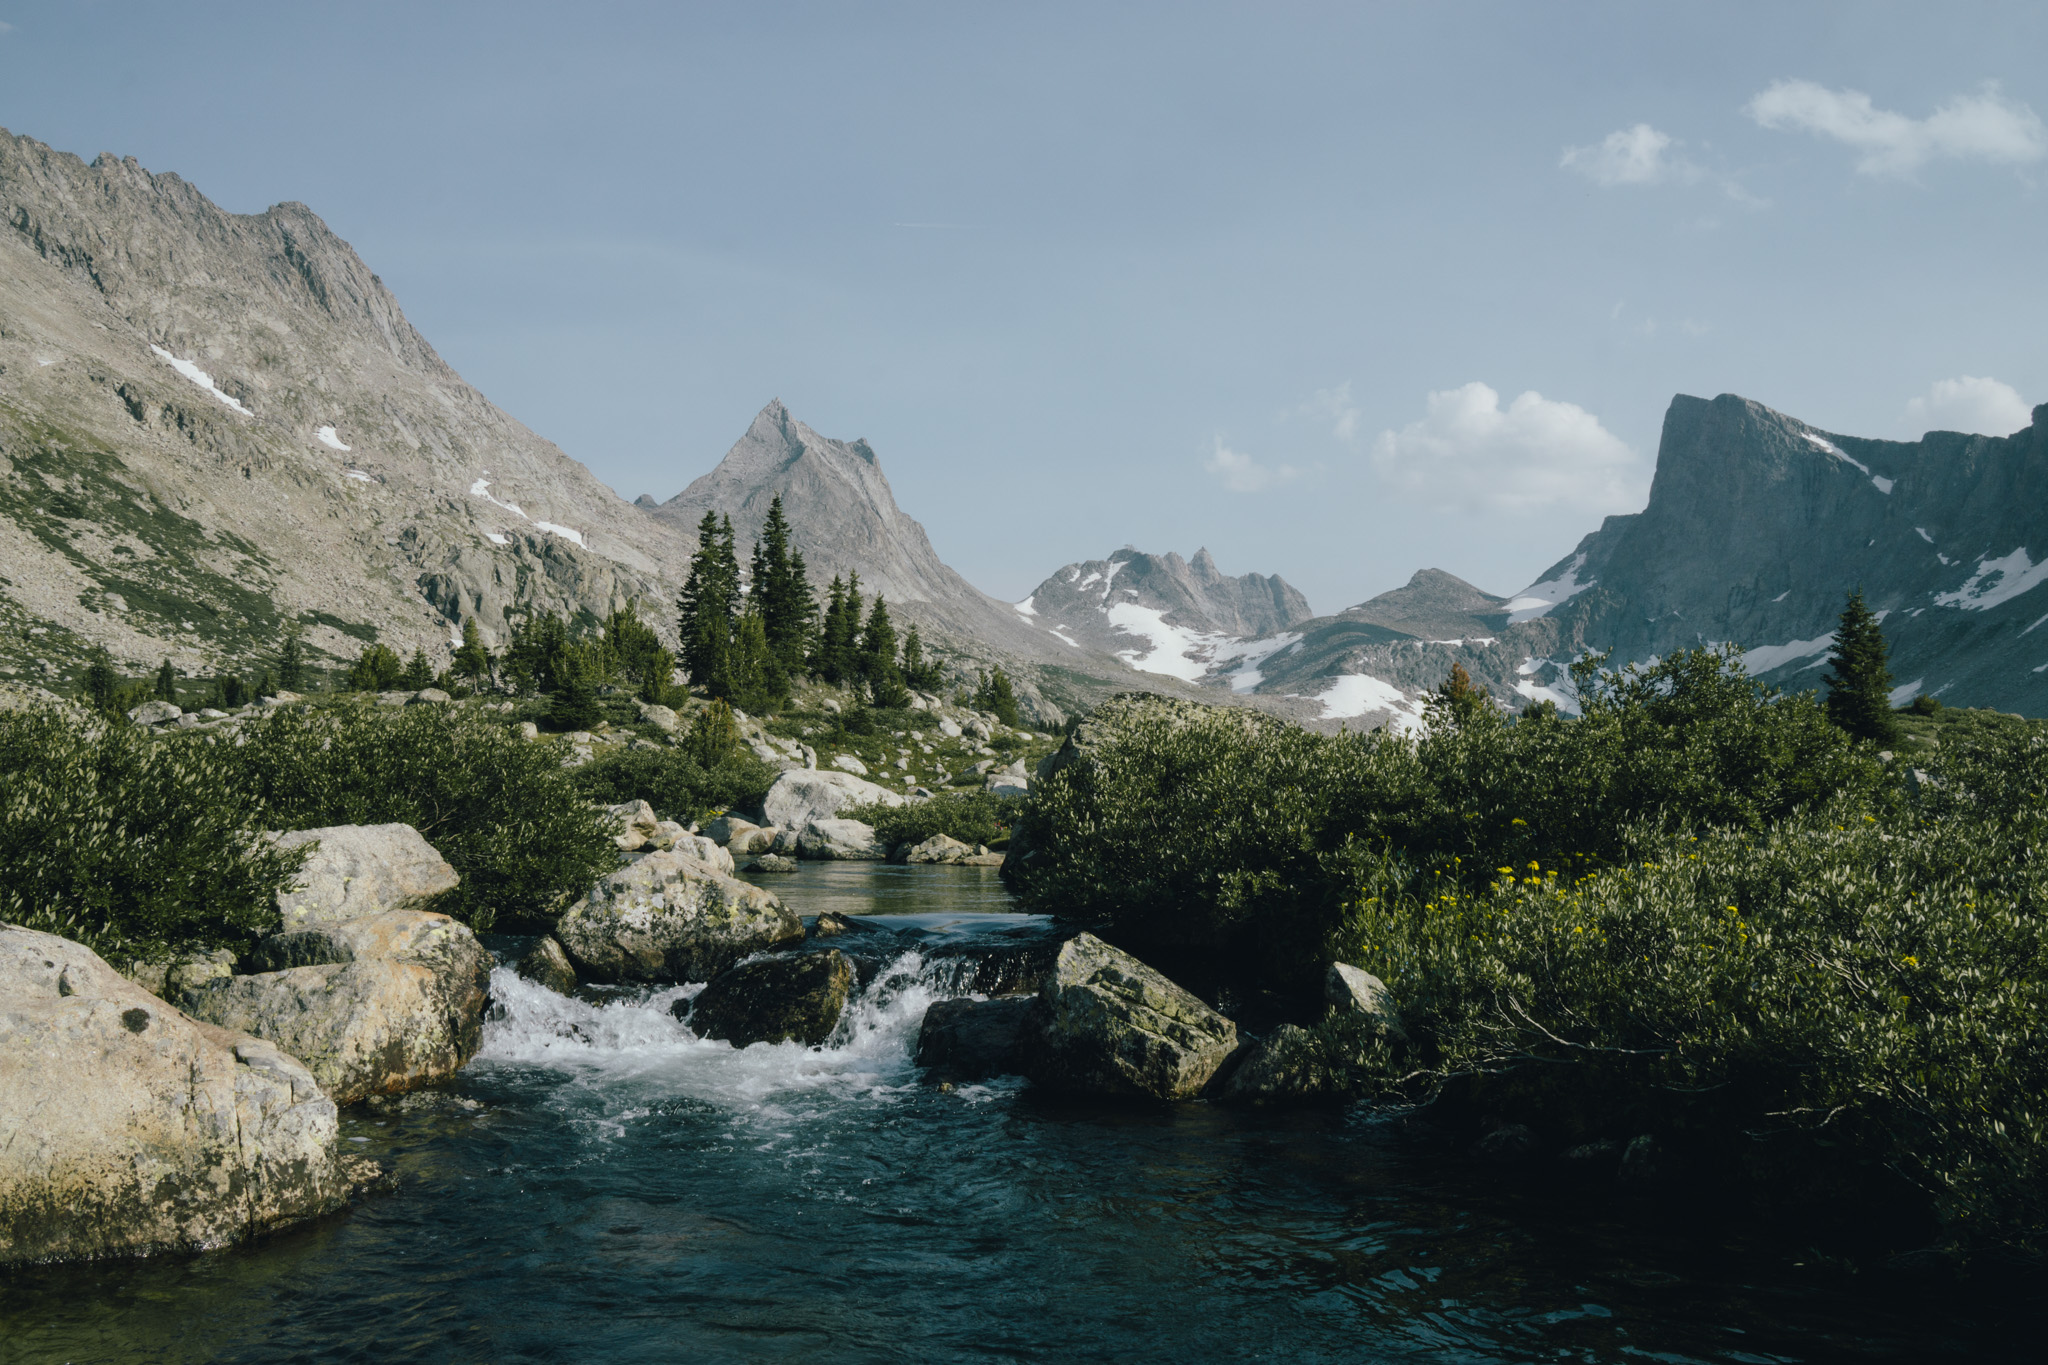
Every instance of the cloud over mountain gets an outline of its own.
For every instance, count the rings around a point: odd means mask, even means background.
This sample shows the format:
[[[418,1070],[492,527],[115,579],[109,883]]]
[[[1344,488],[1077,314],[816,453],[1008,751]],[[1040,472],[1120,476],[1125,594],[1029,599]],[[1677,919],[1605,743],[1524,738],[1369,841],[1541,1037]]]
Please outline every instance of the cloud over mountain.
[[[1454,389],[1428,393],[1426,416],[1400,429],[1381,432],[1370,459],[1382,479],[1447,507],[1518,512],[1564,507],[1600,512],[1622,511],[1640,503],[1645,473],[1638,457],[1591,413],[1573,403],[1547,399],[1531,389],[1502,407],[1499,392],[1476,380]]]
[[[1933,430],[1947,430],[2000,437],[2029,427],[2032,409],[2012,386],[1988,377],[1962,376],[1935,382],[1926,395],[1912,398],[1906,406],[1906,421],[1915,433]]]

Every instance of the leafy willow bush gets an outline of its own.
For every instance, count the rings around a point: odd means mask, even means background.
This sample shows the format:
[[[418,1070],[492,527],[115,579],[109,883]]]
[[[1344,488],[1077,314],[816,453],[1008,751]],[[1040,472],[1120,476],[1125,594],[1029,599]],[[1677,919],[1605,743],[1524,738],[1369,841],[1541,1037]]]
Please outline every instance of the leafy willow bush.
[[[1024,804],[1022,797],[1001,797],[986,791],[960,793],[941,793],[928,800],[894,807],[878,804],[849,807],[841,812],[842,817],[862,821],[874,828],[880,841],[892,846],[903,843],[919,844],[940,833],[970,844],[993,844],[1007,836]]]
[[[307,850],[280,851],[260,843],[260,806],[242,782],[238,754],[209,735],[152,739],[135,729],[49,709],[0,713],[0,919],[79,941],[117,963],[136,958],[162,961],[182,952],[246,945],[256,931],[276,923],[275,895],[297,875]]]
[[[407,823],[415,827],[461,875],[461,885],[438,899],[434,907],[477,928],[524,929],[549,925],[564,901],[580,893],[613,866],[617,851],[600,812],[593,810],[562,765],[557,747],[522,740],[501,723],[467,708],[425,705],[389,710],[361,704],[329,709],[285,709],[247,727],[235,774],[273,828],[298,829],[343,824]]]
[[[574,770],[570,780],[585,799],[610,804],[639,799],[649,801],[659,817],[684,823],[703,822],[728,809],[757,809],[779,771],[738,746],[728,748],[723,758],[708,767],[702,762],[704,755],[688,745],[679,748],[629,749]]]

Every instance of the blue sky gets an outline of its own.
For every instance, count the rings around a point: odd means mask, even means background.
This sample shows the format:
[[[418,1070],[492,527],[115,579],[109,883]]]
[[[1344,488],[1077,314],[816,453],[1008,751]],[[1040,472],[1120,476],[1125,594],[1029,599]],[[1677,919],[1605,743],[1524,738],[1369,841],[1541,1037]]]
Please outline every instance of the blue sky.
[[[0,125],[87,157],[106,149],[181,175],[233,211],[307,202],[380,271],[418,327],[473,384],[627,495],[670,496],[716,461],[771,396],[828,436],[865,437],[943,556],[981,588],[1014,600],[1061,564],[1121,547],[1213,551],[1225,572],[1279,572],[1330,612],[1439,566],[1502,594],[1531,581],[1606,513],[1640,508],[1670,396],[1739,392],[1835,432],[1910,438],[1929,426],[2004,429],[2048,396],[2048,235],[2048,5],[1819,4],[431,5],[0,4]]]

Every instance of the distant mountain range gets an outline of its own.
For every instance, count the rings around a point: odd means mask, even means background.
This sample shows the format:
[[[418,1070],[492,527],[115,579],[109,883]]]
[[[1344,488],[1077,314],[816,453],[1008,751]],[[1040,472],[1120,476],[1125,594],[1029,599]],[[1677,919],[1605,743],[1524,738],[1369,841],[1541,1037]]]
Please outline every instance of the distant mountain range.
[[[1901,693],[2048,714],[2048,564],[2048,419],[2005,439],[1932,432],[1918,443],[1868,441],[1816,429],[1734,396],[1673,401],[1647,508],[1606,523],[1523,592],[1498,598],[1433,568],[1396,590],[1324,618],[1277,575],[1224,576],[1204,549],[1189,560],[1130,549],[1060,569],[1014,605],[983,595],[940,560],[922,526],[899,508],[873,447],[822,437],[771,401],[717,466],[665,503],[624,501],[575,460],[495,407],[443,362],[356,253],[301,204],[231,215],[182,180],[106,154],[90,163],[0,130],[0,675],[63,682],[101,645],[135,673],[168,656],[188,676],[253,663],[296,621],[317,657],[340,662],[374,639],[442,659],[466,616],[497,641],[520,610],[564,611],[587,622],[630,602],[665,632],[704,510],[731,515],[745,553],[772,497],[782,496],[817,586],[851,570],[924,631],[958,679],[994,663],[1011,670],[1027,710],[1044,719],[1134,686],[1263,707],[1323,725],[1409,724],[1456,660],[1507,705],[1545,696],[1572,705],[1564,667],[1591,647],[1636,660],[1722,639],[1749,645],[1752,668],[1791,687],[1813,684],[1846,589],[1860,585],[1885,618]]]

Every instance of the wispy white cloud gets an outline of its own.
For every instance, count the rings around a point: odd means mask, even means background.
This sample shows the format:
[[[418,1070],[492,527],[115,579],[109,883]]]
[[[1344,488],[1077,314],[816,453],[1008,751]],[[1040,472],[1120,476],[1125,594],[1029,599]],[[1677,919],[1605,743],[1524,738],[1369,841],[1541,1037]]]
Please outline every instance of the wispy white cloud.
[[[0,36],[3,36],[13,31],[13,26],[5,21],[0,21]]]
[[[1453,389],[1428,393],[1426,417],[1401,429],[1381,432],[1370,458],[1381,478],[1450,509],[1531,512],[1557,507],[1609,513],[1639,506],[1645,475],[1641,460],[1589,412],[1572,403],[1547,399],[1527,390],[1504,407],[1492,387],[1477,381]]]
[[[1926,395],[1913,398],[1906,405],[1906,422],[1915,433],[1931,430],[1946,430],[1997,436],[2008,435],[2030,426],[2032,410],[2014,387],[1989,377],[1962,376],[1935,382]]]
[[[1206,470],[1220,479],[1226,489],[1234,492],[1255,493],[1297,477],[1300,471],[1287,464],[1267,465],[1246,454],[1232,450],[1219,435],[1215,438],[1213,453],[1203,464]]]
[[[1699,169],[1672,151],[1674,139],[1647,123],[1639,123],[1630,128],[1609,133],[1599,144],[1565,148],[1558,165],[1573,171],[1603,186],[1644,185],[1699,178]]]
[[[1975,94],[1957,95],[1922,120],[1876,107],[1869,95],[1851,89],[1832,90],[1807,80],[1781,80],[1753,98],[1744,110],[1757,124],[1768,129],[1795,129],[1834,139],[1862,152],[1856,170],[1871,176],[1907,176],[1931,160],[1945,158],[2017,165],[2036,161],[2048,154],[2048,129],[2028,105],[2005,99],[1996,82],[1985,82]]]
[[[1350,441],[1358,436],[1362,414],[1353,397],[1351,384],[1347,381],[1332,388],[1319,390],[1295,410],[1295,415],[1310,417],[1330,422],[1332,434],[1339,440]]]

